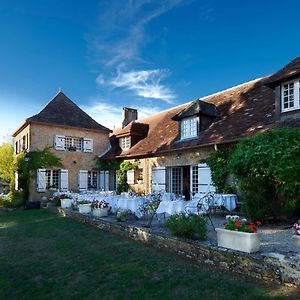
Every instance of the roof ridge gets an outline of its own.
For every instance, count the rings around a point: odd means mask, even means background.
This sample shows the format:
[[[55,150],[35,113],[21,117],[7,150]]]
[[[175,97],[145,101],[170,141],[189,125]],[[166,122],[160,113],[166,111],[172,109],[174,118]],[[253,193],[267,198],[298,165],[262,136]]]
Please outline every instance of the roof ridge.
[[[247,81],[248,82],[241,83],[232,87],[222,90],[219,91],[212,94],[207,95],[199,98],[196,100],[201,100],[214,96],[218,95],[222,93],[227,92],[234,89],[250,84],[261,80],[267,77],[271,76],[272,75],[268,75],[257,78]]]

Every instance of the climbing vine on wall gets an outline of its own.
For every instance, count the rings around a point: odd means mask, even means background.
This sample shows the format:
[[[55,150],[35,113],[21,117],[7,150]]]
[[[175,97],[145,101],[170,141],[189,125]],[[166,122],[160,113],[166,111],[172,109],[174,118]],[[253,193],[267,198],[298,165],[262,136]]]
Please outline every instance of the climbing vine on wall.
[[[230,157],[234,149],[234,146],[225,146],[212,153],[207,159],[202,161],[203,162],[207,163],[211,170],[212,182],[213,180],[215,187],[216,185],[217,192],[222,193],[236,193],[236,189],[234,185],[227,183],[230,175],[230,170],[229,165]]]
[[[29,188],[31,180],[36,174],[37,169],[42,168],[62,167],[61,159],[51,152],[50,148],[46,148],[42,150],[33,151],[28,153],[22,153],[14,158],[14,168],[18,175],[18,183],[19,189],[23,190],[24,197],[24,201],[28,200],[29,194]]]
[[[118,180],[118,187],[117,189],[118,193],[125,192],[127,192],[129,188],[129,186],[127,182],[127,171],[137,169],[138,165],[136,163],[132,163],[128,161],[123,161],[120,165],[120,167],[118,171],[117,170]]]

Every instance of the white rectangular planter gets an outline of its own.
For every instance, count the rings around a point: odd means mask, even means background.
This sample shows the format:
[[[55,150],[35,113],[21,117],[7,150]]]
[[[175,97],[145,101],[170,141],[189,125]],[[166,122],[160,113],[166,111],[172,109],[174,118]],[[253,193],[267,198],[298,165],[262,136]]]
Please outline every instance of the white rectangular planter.
[[[65,198],[67,199],[61,199],[61,207],[64,208],[70,208],[72,205],[72,199],[71,199]]]
[[[228,230],[226,229],[216,228],[217,234],[218,246],[221,247],[227,248],[244,252],[251,253],[259,251],[260,245],[259,235],[256,233],[250,233]]]
[[[293,235],[293,239],[295,240],[296,246],[300,248],[300,235]]]
[[[78,207],[79,213],[88,214],[86,213],[91,213],[91,205],[89,204],[79,204]]]
[[[93,216],[98,217],[103,217],[108,216],[108,212],[109,208],[94,208],[92,212]]]

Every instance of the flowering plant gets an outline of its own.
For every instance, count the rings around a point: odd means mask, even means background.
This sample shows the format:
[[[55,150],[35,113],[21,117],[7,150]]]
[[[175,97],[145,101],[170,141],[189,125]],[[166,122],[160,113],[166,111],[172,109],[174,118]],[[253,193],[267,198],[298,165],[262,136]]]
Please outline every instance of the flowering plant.
[[[233,215],[235,216],[227,215],[226,217],[226,221],[224,224],[224,228],[228,230],[238,231],[242,232],[255,233],[257,232],[257,227],[261,225],[261,221],[251,222],[250,223],[246,220],[248,219],[240,219],[239,216]]]
[[[109,203],[107,201],[103,200],[96,200],[92,202],[91,206],[93,209],[100,208],[109,208]]]
[[[298,220],[293,226],[294,233],[297,235],[300,235],[300,220]]]

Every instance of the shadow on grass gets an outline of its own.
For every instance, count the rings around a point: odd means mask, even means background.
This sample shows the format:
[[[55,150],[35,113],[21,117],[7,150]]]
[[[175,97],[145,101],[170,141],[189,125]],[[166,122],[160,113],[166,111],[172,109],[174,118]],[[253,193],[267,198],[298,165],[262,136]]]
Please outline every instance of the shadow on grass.
[[[198,266],[180,259],[175,256],[139,243],[116,236],[107,234],[95,228],[79,223],[67,218],[59,217],[48,211],[41,210],[7,213],[0,216],[0,224],[13,222],[17,224],[0,231],[1,244],[0,267],[0,279],[0,295],[5,299],[86,299],[211,299],[294,299],[281,293],[280,287],[268,286],[257,281],[235,274],[220,271],[206,265]]]

